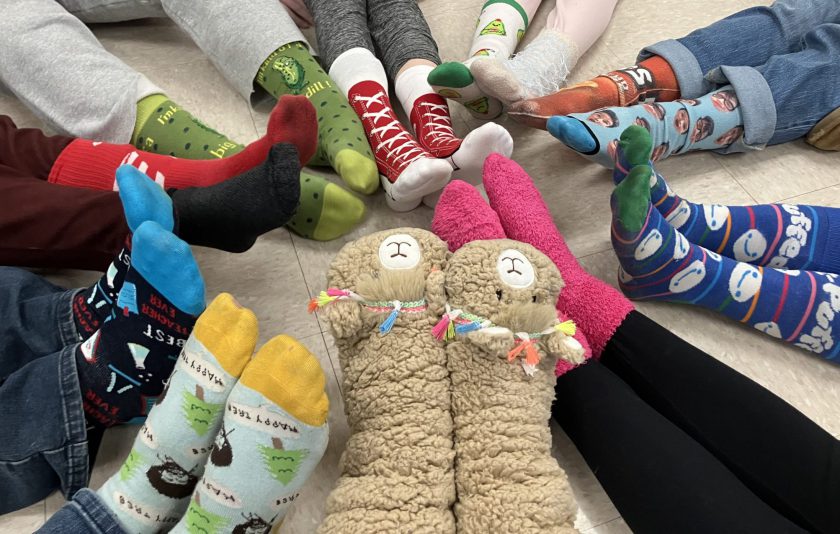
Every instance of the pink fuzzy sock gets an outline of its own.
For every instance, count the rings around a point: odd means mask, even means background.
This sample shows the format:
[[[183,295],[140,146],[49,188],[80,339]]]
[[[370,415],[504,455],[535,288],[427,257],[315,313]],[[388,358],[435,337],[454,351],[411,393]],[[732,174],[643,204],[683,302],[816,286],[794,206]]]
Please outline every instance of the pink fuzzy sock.
[[[506,236],[498,216],[485,201],[474,187],[462,180],[452,180],[444,189],[436,206],[432,223],[432,231],[448,244],[450,251],[455,251],[468,242],[479,240],[504,239]]]
[[[476,189],[467,183],[459,180],[453,180],[445,187],[436,207],[432,223],[432,231],[448,244],[450,251],[455,251],[467,242],[478,240],[503,239],[507,237],[498,216],[484,200]],[[585,352],[584,358],[589,359],[593,354],[583,329],[579,328],[574,336],[583,347]],[[560,376],[575,366],[565,361],[557,360],[556,374]],[[570,318],[558,306],[558,317],[561,322]],[[568,282],[561,294],[568,291]]]
[[[484,167],[484,185],[491,205],[509,238],[531,244],[554,261],[566,282],[566,286],[560,296],[557,307],[572,318],[590,341],[594,355],[599,356],[617,328],[634,307],[618,290],[589,274],[582,268],[567,246],[539,192],[528,175],[516,162],[493,153],[486,159]]]

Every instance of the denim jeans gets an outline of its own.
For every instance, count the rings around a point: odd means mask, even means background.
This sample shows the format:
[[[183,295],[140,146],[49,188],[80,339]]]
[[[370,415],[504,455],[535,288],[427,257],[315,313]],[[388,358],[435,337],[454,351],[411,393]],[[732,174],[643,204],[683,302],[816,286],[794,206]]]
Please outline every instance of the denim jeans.
[[[27,271],[8,267],[0,267],[0,422],[0,515],[24,507],[44,498],[57,488],[69,497],[87,485],[89,474],[89,445],[76,366],[75,351],[79,338],[72,315],[71,301],[76,291],[60,288]]]
[[[723,85],[730,84],[734,87],[742,108],[745,130],[743,143],[735,143],[723,152],[742,151],[787,142],[806,135],[818,121],[840,106],[840,3],[836,0],[780,0],[768,7],[755,7],[739,12],[677,40],[667,40],[645,48],[640,54],[640,59],[656,54],[667,60],[675,72],[683,98],[697,98]]]
[[[38,534],[63,534],[69,532],[80,534],[121,534],[125,533],[113,512],[102,502],[96,493],[88,489],[82,489],[74,495],[73,499],[67,503],[60,509],[38,530]]]

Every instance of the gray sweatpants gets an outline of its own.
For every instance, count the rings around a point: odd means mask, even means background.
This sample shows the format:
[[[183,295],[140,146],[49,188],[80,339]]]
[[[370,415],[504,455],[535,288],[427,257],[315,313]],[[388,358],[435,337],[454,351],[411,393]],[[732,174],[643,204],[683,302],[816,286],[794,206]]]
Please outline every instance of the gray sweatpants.
[[[349,49],[359,47],[366,48],[380,58],[389,77],[394,80],[398,72],[406,62],[412,59],[425,59],[439,65],[440,60],[436,43],[416,0],[304,0],[313,15],[321,60],[327,71],[338,56]]]
[[[133,132],[136,116],[136,103],[145,96],[166,92],[104,49],[84,23],[113,22],[153,17],[169,17],[191,37],[242,96],[248,99],[254,90],[253,82],[260,64],[275,50],[283,45],[305,39],[278,0],[65,0],[13,0],[0,5],[0,82],[43,120],[61,133],[107,142],[128,143]]]

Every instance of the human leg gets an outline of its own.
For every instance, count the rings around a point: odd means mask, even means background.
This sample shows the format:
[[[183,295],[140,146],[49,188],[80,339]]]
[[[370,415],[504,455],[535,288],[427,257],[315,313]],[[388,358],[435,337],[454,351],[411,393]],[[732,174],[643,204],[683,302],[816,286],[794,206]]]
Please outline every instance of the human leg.
[[[467,55],[468,59],[462,62],[449,62],[441,64],[429,73],[428,82],[440,96],[456,101],[465,106],[474,117],[482,119],[493,119],[502,112],[502,105],[497,99],[484,95],[477,85],[470,71],[470,65],[479,57],[499,57],[505,60],[512,55],[517,45],[522,39],[529,24],[542,0],[488,0],[484,5],[478,19],[471,46]]]
[[[27,175],[43,180],[47,179],[53,165],[60,154],[74,139],[66,136],[46,136],[41,129],[33,128],[18,128],[10,117],[0,114],[0,165],[22,171]]]
[[[619,285],[629,298],[659,300],[699,305],[716,311],[774,337],[818,354],[827,359],[835,361],[840,348],[832,336],[840,306],[840,287],[836,283],[838,275],[807,271],[790,271],[759,267],[727,258],[691,243],[668,223],[650,203],[651,170],[647,165],[634,167],[626,179],[616,187],[611,200],[613,216],[612,235],[613,247],[620,262]]]
[[[803,529],[814,532],[836,532],[840,527],[840,512],[833,506],[840,494],[840,442],[796,409],[766,389],[720,362],[639,313],[628,315],[602,356],[601,362],[633,389],[639,397],[709,451],[763,501]]]
[[[550,117],[547,123],[548,131],[569,147],[589,159],[609,168],[614,164],[614,157],[621,133],[629,126],[635,124],[643,127],[651,133],[654,148],[651,160],[658,161],[674,154],[679,154],[694,150],[712,150],[723,153],[763,148],[764,142],[755,143],[755,137],[747,139],[747,131],[765,138],[769,122],[767,116],[772,113],[772,104],[764,99],[756,105],[757,98],[753,93],[748,97],[750,105],[741,101],[736,90],[731,86],[725,86],[698,99],[599,109],[589,113]]]
[[[710,532],[806,532],[760,499],[702,445],[650,406],[616,375],[594,359],[558,378],[552,415],[574,443],[630,528],[638,532],[679,532],[704,534]]]
[[[61,534],[72,531],[81,534],[126,534],[114,513],[102,501],[96,493],[86,488],[82,488],[54,514],[36,532],[40,534]]]
[[[556,0],[555,7],[549,15],[545,29],[524,49],[511,59],[491,58],[479,58],[471,65],[470,70],[482,90],[506,104],[554,93],[565,83],[566,78],[582,54],[588,50],[605,30],[611,19],[617,0]]]
[[[671,189],[660,174],[655,173],[655,182],[651,181],[651,201],[661,215],[689,241],[735,260],[774,268],[801,269],[840,274],[840,251],[836,248],[834,236],[838,234],[840,215],[837,208],[830,207],[784,204],[765,204],[746,206],[726,206],[711,204],[698,204],[682,198]],[[651,137],[643,128],[632,126],[623,132],[616,153],[616,163],[613,173],[615,183],[623,181],[631,167],[649,162],[652,149]]]
[[[669,101],[679,97],[695,99],[717,88],[717,81],[704,78],[709,71],[723,65],[756,67],[765,63],[773,56],[799,51],[804,35],[820,24],[838,22],[840,11],[836,2],[829,0],[808,0],[804,2],[781,0],[768,7],[758,6],[739,12],[679,39],[662,41],[641,50],[638,65],[612,72],[544,97],[521,101],[512,105],[509,112],[513,118],[535,127],[545,128],[545,122],[550,116],[586,112],[604,107],[632,105],[647,98],[654,98],[658,101]]]

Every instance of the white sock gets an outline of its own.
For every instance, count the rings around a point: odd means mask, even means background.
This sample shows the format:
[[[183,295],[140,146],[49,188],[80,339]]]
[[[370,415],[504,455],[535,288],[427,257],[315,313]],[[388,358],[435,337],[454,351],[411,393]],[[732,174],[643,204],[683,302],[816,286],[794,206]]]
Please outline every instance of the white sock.
[[[397,77],[395,81],[395,93],[402,106],[406,114],[410,114],[417,99],[423,95],[432,94],[436,94],[427,81],[429,73],[433,70],[434,66],[430,65],[416,65],[401,72]]]
[[[503,2],[498,2],[486,6],[482,11],[478,20],[469,54],[470,59],[476,55],[483,56],[499,56],[506,59],[512,55],[526,28],[527,24],[522,15],[515,7]],[[465,63],[468,67],[469,58]]]
[[[365,48],[357,47],[345,51],[336,58],[329,70],[329,75],[346,96],[353,86],[362,81],[373,81],[381,85],[387,92],[388,86],[387,76],[381,62],[372,52]]]

